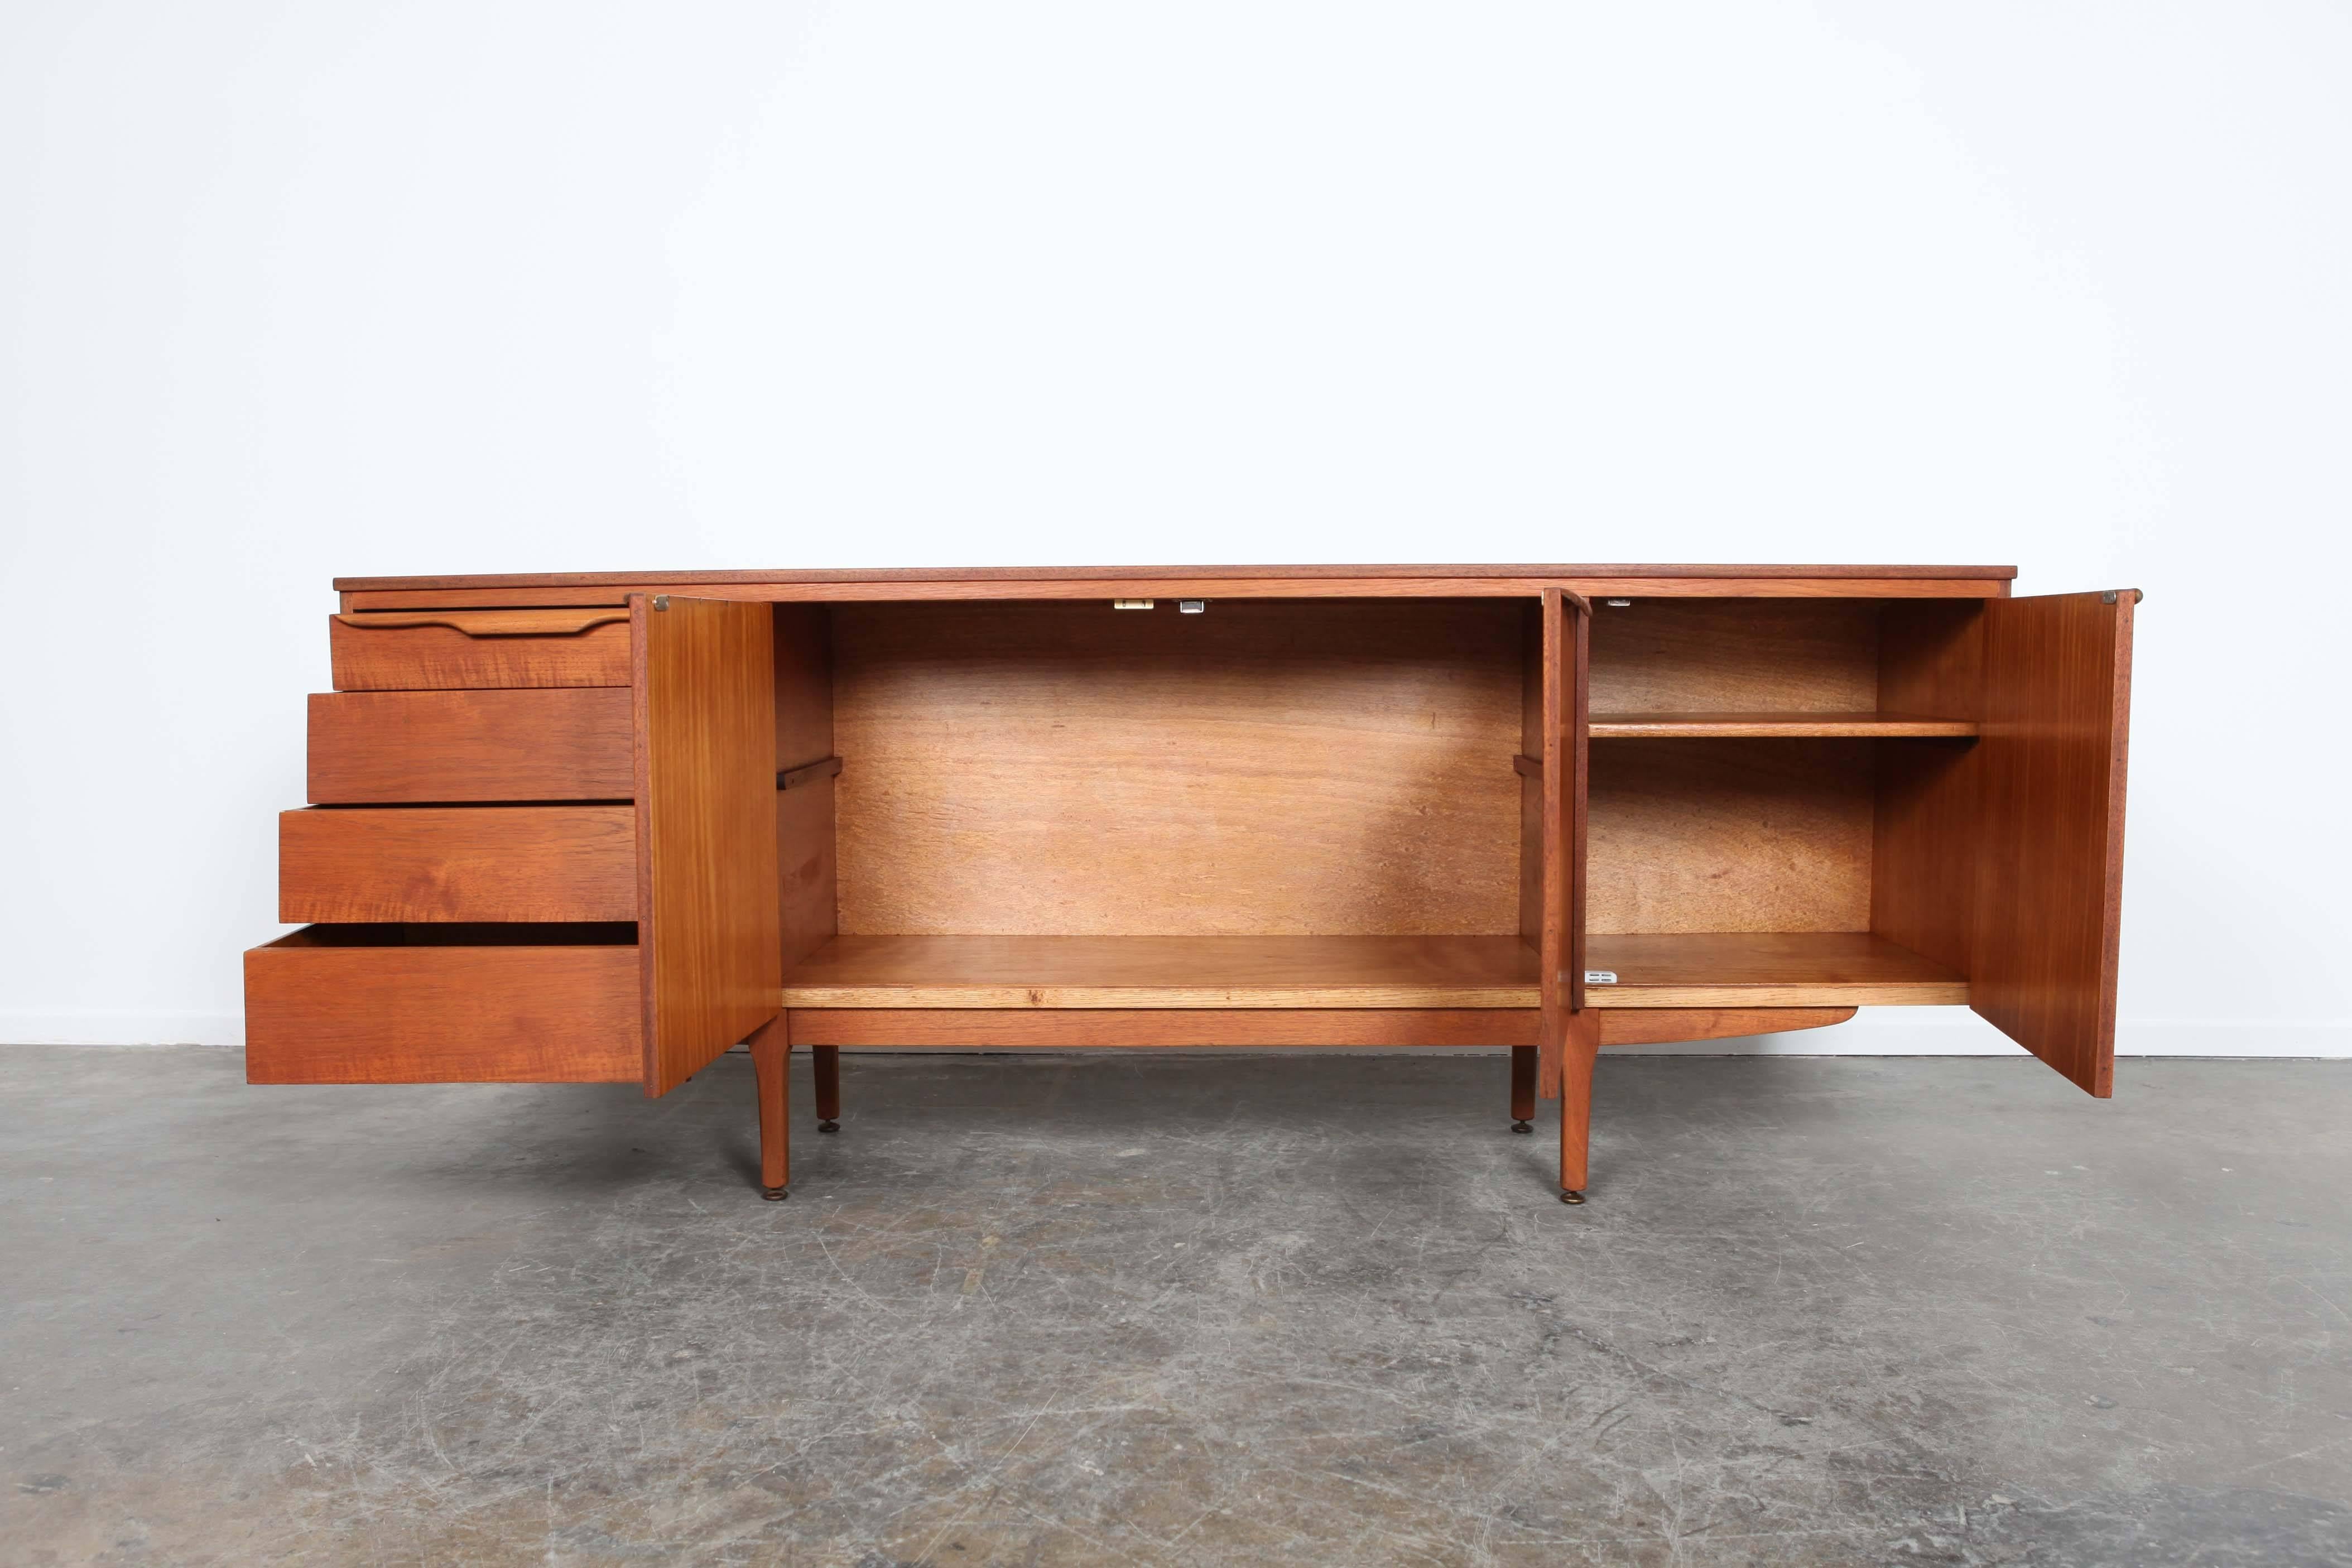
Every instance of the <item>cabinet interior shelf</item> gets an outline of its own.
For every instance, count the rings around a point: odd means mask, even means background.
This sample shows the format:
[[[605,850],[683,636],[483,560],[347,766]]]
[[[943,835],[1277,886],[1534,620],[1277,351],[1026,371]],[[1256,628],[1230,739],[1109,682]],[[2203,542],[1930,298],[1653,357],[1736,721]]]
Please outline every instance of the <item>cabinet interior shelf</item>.
[[[785,973],[782,1005],[801,1008],[1533,1008],[1539,1005],[1537,954],[1517,936],[1038,936],[884,935],[835,937]],[[1587,967],[1616,971],[1617,984],[1588,987],[1588,1005],[1599,1007],[1795,1006],[1966,1003],[1968,985],[1959,974],[1895,943],[1866,932],[1596,934],[1588,940]]]
[[[1895,712],[1618,712],[1591,714],[1589,726],[1591,738],[1962,738],[1977,736],[1979,728],[1975,721]]]

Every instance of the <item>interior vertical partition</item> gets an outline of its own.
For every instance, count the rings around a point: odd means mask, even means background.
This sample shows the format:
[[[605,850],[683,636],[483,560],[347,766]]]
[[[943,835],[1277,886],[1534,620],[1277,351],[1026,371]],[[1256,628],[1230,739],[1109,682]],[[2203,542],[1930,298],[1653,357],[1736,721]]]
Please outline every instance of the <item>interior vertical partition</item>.
[[[351,584],[331,626],[338,691],[311,699],[310,806],[281,820],[281,918],[315,924],[247,955],[248,1073],[257,1082],[624,1079],[662,1094],[740,1039],[752,1041],[770,1195],[787,1183],[786,1052],[814,1051],[820,1128],[841,1122],[841,1048],[1389,1045],[1510,1047],[1509,1122],[1528,1131],[1539,1097],[1560,1101],[1560,1194],[1582,1201],[1594,1058],[1601,1046],[1822,1026],[1864,1005],[1968,1004],[2094,1095],[2110,1091],[2131,591],[2011,600],[2003,568],[1193,569],[1182,573],[641,574],[636,577],[384,580]]]

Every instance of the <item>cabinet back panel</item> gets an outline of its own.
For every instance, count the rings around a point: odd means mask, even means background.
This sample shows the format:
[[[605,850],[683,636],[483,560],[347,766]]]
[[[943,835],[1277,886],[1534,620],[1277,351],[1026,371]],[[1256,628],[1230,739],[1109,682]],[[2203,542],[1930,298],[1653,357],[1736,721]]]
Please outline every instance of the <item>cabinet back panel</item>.
[[[834,647],[840,931],[845,934],[1507,934],[1517,930],[1521,651],[1518,604],[1477,600],[1218,601],[1189,616],[1164,599],[1151,611],[1113,611],[1106,602],[835,605]]]
[[[1859,740],[1612,740],[1592,745],[1590,769],[1588,930],[1595,933],[1745,931],[1859,931],[1870,930],[1874,778],[1871,741]],[[1607,613],[1595,610],[1595,636]]]
[[[1627,608],[1595,605],[1591,621],[1591,707],[1594,713],[1644,712],[1869,711],[1878,708],[1880,604],[1871,600],[1637,599]]]

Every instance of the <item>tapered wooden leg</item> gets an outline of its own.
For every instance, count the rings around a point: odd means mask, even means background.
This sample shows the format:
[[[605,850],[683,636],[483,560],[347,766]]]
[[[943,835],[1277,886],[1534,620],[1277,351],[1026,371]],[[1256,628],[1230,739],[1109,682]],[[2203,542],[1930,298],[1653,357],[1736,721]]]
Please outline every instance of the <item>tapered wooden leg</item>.
[[[764,1199],[780,1202],[788,1196],[788,1054],[787,1015],[781,1013],[751,1036],[749,1043],[753,1062],[761,1143],[761,1183]]]
[[[1538,1048],[1535,1047],[1513,1047],[1511,1050],[1510,1110],[1513,1133],[1531,1133],[1536,1098]]]
[[[1560,1199],[1565,1204],[1583,1204],[1588,1174],[1592,1078],[1599,1045],[1599,1014],[1589,1009],[1568,1016],[1562,1044],[1560,1110],[1561,1129]]]
[[[814,1089],[820,1133],[837,1132],[840,1109],[839,1047],[831,1046],[812,1047]]]

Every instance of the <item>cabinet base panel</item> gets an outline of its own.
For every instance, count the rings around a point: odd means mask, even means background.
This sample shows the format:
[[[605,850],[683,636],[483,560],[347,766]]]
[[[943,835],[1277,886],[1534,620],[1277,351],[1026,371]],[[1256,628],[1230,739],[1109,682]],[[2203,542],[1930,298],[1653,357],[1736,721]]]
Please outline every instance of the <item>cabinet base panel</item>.
[[[1057,1048],[1202,1047],[1532,1047],[1538,1038],[1541,1014],[1533,1008],[1421,1009],[1174,1008],[1107,1009],[879,1008],[794,1008],[787,1014],[793,1046],[877,1047]]]
[[[785,973],[782,1004],[792,1010],[971,1011],[1118,1013],[1131,1010],[1465,1012],[1531,1010],[1540,1004],[1538,953],[1517,936],[856,936],[834,937]],[[1587,984],[1585,1005],[1595,1009],[1832,1009],[1865,1005],[1967,1004],[1966,978],[1914,951],[1867,931],[1596,933],[1588,939],[1586,968],[1614,973],[1613,984]],[[1487,1034],[1472,1044],[1511,1044]]]
[[[786,1016],[793,1047],[835,1047],[1033,1048],[1325,1047],[1510,1047],[1532,1049],[1540,1042],[1540,1011],[1536,1009],[1177,1009],[793,1008]],[[1617,1009],[1598,1014],[1601,1046],[1687,1041],[1822,1027],[1848,1020],[1855,1009],[1840,1008]]]

